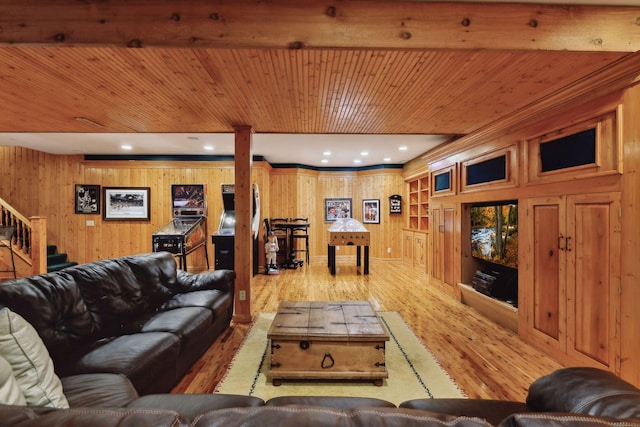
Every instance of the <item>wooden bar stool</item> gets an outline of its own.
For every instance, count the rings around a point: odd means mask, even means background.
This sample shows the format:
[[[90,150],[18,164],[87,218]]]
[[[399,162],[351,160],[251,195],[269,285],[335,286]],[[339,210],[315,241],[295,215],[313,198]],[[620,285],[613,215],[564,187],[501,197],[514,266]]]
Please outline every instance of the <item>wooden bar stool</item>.
[[[309,222],[308,218],[291,218],[291,223],[293,224],[291,238],[292,236],[293,245],[292,252],[296,253],[299,252],[303,252],[306,254],[305,258],[308,265],[310,259],[309,242],[309,235],[308,231],[309,227]],[[301,244],[296,243],[304,241],[304,248],[302,249],[300,248]]]

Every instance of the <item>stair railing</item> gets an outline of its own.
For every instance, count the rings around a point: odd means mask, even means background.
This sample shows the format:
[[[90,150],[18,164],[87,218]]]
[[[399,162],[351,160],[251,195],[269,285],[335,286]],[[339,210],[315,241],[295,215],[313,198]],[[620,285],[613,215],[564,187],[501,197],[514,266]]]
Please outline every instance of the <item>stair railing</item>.
[[[12,242],[13,253],[32,267],[32,275],[47,273],[46,256],[46,242],[47,218],[37,216],[26,218],[8,203],[4,199],[0,198],[0,225],[5,226],[12,226],[16,228]]]

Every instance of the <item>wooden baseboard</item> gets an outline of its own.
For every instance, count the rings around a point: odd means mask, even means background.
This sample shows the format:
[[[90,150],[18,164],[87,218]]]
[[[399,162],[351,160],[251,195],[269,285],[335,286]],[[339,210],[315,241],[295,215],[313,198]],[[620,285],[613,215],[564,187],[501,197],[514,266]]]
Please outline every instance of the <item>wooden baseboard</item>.
[[[484,316],[503,327],[518,333],[518,309],[507,303],[490,297],[478,292],[470,286],[465,284],[460,283],[458,284],[462,297],[462,302],[467,305],[474,308]]]

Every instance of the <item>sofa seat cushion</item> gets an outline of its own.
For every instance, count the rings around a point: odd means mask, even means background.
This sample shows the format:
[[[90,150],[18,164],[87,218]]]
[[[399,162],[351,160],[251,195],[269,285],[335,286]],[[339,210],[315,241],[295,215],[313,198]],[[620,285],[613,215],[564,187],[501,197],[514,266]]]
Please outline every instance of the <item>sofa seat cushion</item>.
[[[479,399],[447,398],[422,398],[402,402],[399,407],[417,409],[426,411],[459,416],[475,417],[483,419],[491,424],[496,425],[512,414],[519,413],[525,413],[530,411],[525,403],[510,401]]]
[[[534,410],[540,412],[568,412],[605,417],[630,418],[640,418],[640,390],[610,372],[595,368],[585,367],[572,367],[557,370],[550,374],[534,381],[530,386],[527,398],[527,404]]]
[[[71,407],[109,407],[113,408],[124,407],[139,397],[137,392],[130,381],[124,375],[103,373],[76,375],[61,378],[65,395]]]
[[[212,311],[216,311],[230,307],[233,302],[229,294],[216,290],[203,290],[199,291],[195,291],[175,295],[167,301],[160,307],[160,311],[164,311],[187,307],[202,307],[211,309]]]
[[[191,422],[199,415],[213,410],[240,407],[256,407],[263,406],[265,401],[257,397],[227,394],[154,394],[143,396],[130,403],[127,408],[151,408],[167,410],[172,410],[180,413],[187,421]]]
[[[141,328],[141,332],[169,332],[179,337],[181,342],[181,351],[187,350],[193,346],[200,347],[200,342],[210,335],[210,330],[212,326],[214,317],[212,311],[206,308],[190,307],[185,307],[158,313],[146,322]]]
[[[21,316],[4,306],[0,311],[0,356],[10,364],[16,381],[21,390],[28,405],[37,406],[46,406],[66,409],[69,405],[64,395],[62,385],[60,380],[54,371],[54,365],[44,344],[35,329]]]
[[[99,341],[86,353],[77,362],[74,366],[74,371],[68,374],[105,373],[122,374],[129,378],[138,392],[142,393],[150,383],[156,381],[158,377],[165,375],[176,375],[176,362],[179,356],[181,344],[178,336],[165,332],[149,332],[121,336]]]

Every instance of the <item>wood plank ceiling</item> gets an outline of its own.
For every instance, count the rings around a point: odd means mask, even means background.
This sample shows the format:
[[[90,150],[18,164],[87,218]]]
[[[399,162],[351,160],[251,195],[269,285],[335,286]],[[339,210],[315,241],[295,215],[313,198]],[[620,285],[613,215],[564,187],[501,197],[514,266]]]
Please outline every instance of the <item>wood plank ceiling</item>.
[[[203,43],[203,23],[178,28],[155,25],[156,12],[140,1],[131,10],[146,17],[138,22],[123,18],[125,9],[100,10],[97,3],[68,16],[48,2],[36,2],[11,17],[12,7],[0,4],[0,77],[0,132],[232,132],[235,125],[250,125],[259,133],[432,134],[465,135],[555,92],[639,50],[639,26],[628,22],[632,16],[640,17],[637,8],[555,8],[536,5],[501,5],[441,4],[438,10],[433,4],[402,2],[403,8],[389,6],[388,2],[347,1],[338,3],[340,8],[354,7],[352,22],[347,9],[337,28],[308,15],[292,1],[272,2],[273,13],[258,2],[243,1],[246,14],[229,2],[217,2],[224,10],[228,36],[220,43],[211,33]],[[457,27],[469,26],[468,15],[477,30],[462,36],[456,27],[456,40],[447,41],[446,24],[433,25],[439,37],[428,24],[417,25],[417,21],[454,19]],[[152,31],[141,49],[126,48],[123,44],[138,27]],[[402,37],[389,38],[391,23],[396,32],[399,20],[412,31],[407,48],[400,48]],[[562,33],[574,31],[577,24],[602,23],[581,41]],[[121,26],[97,33],[85,21],[97,22],[103,14]],[[296,14],[285,21],[288,31],[266,24],[293,10]],[[547,25],[534,44],[529,33],[543,22]],[[482,16],[500,14],[501,22],[483,25]],[[592,44],[597,32],[615,43]],[[168,14],[170,2],[160,2],[160,13]],[[63,1],[69,10],[78,10],[77,3]],[[195,1],[192,14],[207,2]],[[306,40],[293,48],[290,40]],[[185,21],[184,14],[171,19]],[[619,19],[629,26],[620,29]],[[353,33],[364,28],[368,30],[360,35]],[[433,19],[434,10],[444,11]]]

